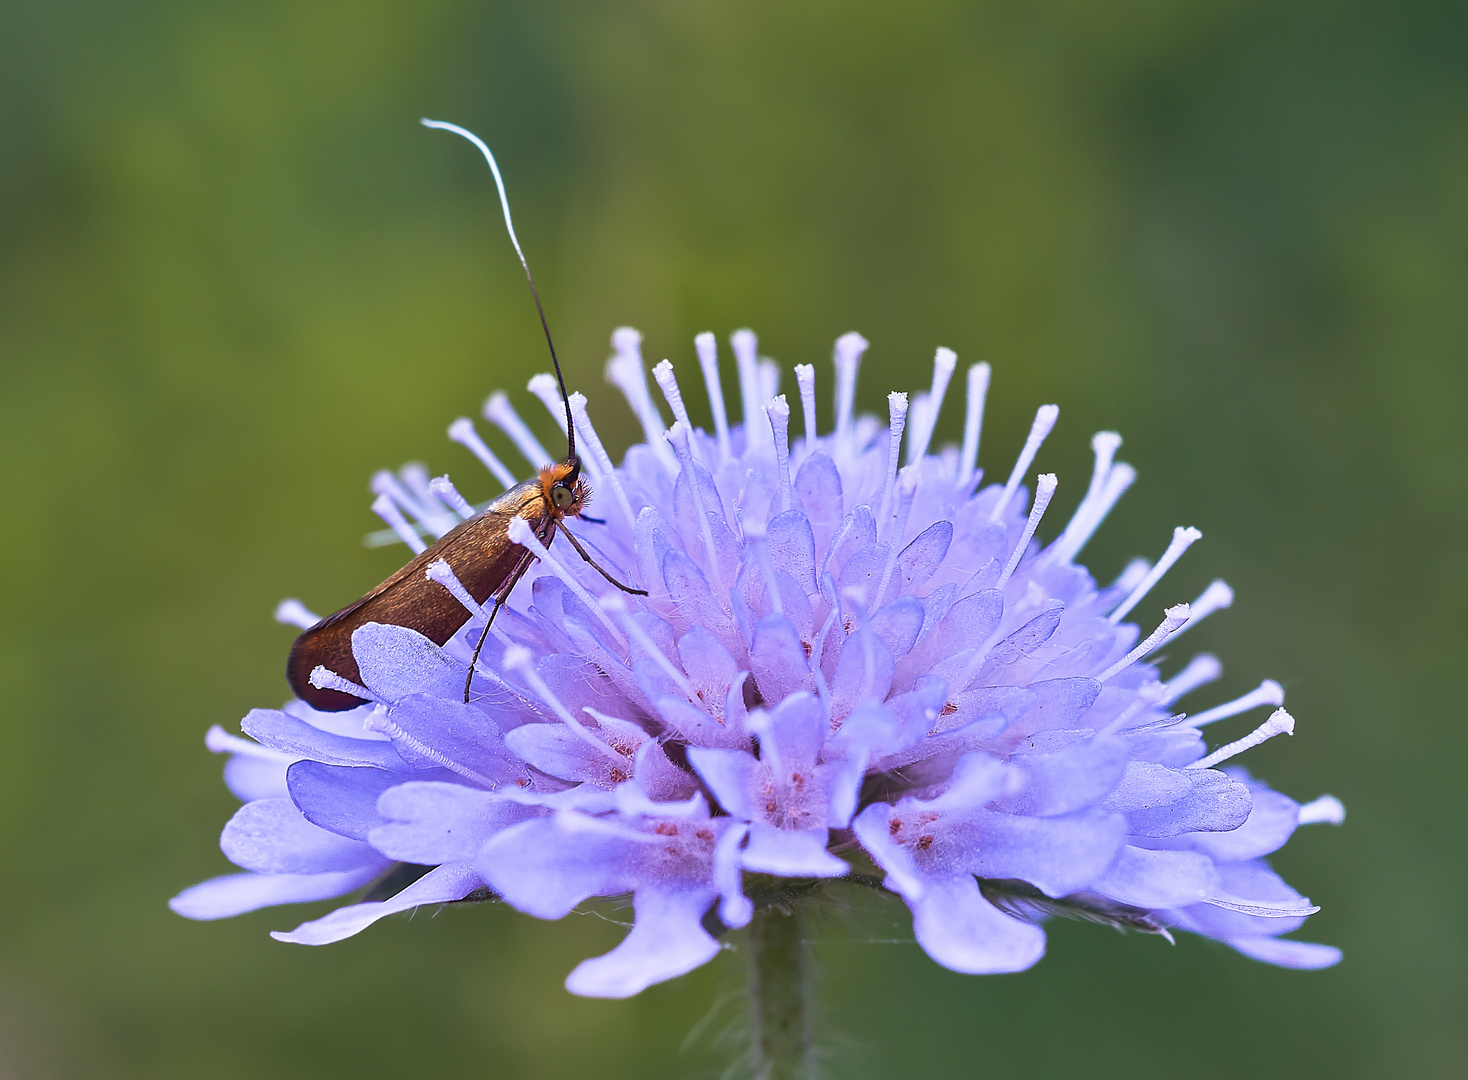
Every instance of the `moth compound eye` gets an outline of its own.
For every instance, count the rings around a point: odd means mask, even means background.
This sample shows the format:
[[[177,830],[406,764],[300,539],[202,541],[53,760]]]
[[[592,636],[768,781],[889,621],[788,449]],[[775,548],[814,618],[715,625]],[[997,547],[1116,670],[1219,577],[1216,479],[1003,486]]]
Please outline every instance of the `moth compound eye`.
[[[557,509],[564,511],[570,507],[574,499],[571,489],[563,483],[558,483],[552,486],[551,493],[552,500]]]

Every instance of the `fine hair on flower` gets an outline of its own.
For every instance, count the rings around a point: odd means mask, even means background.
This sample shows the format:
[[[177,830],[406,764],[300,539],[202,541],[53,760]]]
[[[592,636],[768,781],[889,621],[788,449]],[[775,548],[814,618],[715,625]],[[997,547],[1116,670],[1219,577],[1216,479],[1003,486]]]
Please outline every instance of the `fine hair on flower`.
[[[749,329],[731,335],[735,394],[713,333],[694,339],[694,365],[656,364],[650,385],[636,330],[614,331],[606,376],[628,401],[644,436],[615,461],[580,393],[568,402],[593,503],[576,534],[601,566],[647,595],[622,593],[562,544],[542,545],[524,528],[509,537],[538,557],[487,634],[471,679],[469,662],[489,615],[441,560],[426,575],[464,608],[464,627],[441,646],[409,627],[369,621],[350,637],[360,683],[323,670],[320,679],[367,701],[350,711],[319,712],[300,700],[248,713],[237,736],[213,726],[205,744],[226,757],[225,782],[243,804],[224,828],[220,847],[240,871],[194,885],[171,900],[178,914],[210,920],[269,906],[363,895],[274,938],[311,946],[341,941],[396,911],[492,896],[535,918],[559,919],[594,897],[631,897],[634,924],[618,947],[571,970],[566,988],[582,996],[625,997],[703,965],[720,950],[718,935],[750,923],[767,882],[866,881],[907,904],[917,942],[941,966],[972,974],[1023,971],[1042,957],[1045,919],[1069,915],[1164,935],[1184,931],[1215,939],[1258,961],[1303,969],[1332,965],[1338,950],[1288,937],[1317,909],[1264,861],[1302,824],[1342,821],[1343,807],[1329,795],[1301,804],[1254,778],[1241,763],[1246,750],[1295,728],[1276,681],[1222,704],[1204,690],[1223,670],[1212,655],[1174,662],[1180,636],[1233,600],[1220,581],[1187,604],[1165,596],[1165,573],[1201,535],[1185,527],[1103,585],[1078,561],[1088,541],[1137,476],[1109,431],[1094,436],[1095,463],[1073,515],[1059,525],[1045,515],[1058,479],[1034,468],[1059,409],[1042,405],[1013,464],[989,476],[978,466],[989,365],[972,364],[954,393],[957,355],[940,347],[922,392],[889,394],[886,418],[856,412],[856,385],[867,341],[851,332],[834,343],[834,427],[818,425],[816,366],[795,365],[793,395]],[[414,553],[479,511],[449,480],[412,466],[374,478],[375,509]],[[492,396],[484,417],[534,470],[550,458],[507,395]],[[526,473],[462,418],[448,430],[507,489]],[[1266,707],[1269,715],[1246,736],[1210,750],[1208,725]],[[935,445],[940,413],[959,397],[965,423],[957,446]],[[528,388],[559,425],[566,420],[553,378],[538,374]],[[695,370],[706,389],[713,430],[694,427],[688,408]],[[282,603],[277,618],[306,628],[318,620],[300,601]]]

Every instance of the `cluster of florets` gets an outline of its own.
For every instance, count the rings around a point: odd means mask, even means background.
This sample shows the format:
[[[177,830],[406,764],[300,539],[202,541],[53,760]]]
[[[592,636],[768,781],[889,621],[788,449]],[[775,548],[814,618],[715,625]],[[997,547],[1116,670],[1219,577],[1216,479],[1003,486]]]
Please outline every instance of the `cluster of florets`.
[[[1218,939],[1259,960],[1303,968],[1335,963],[1336,949],[1281,938],[1316,910],[1263,862],[1302,823],[1341,820],[1340,803],[1327,796],[1302,806],[1223,762],[1294,724],[1281,707],[1249,736],[1207,753],[1203,726],[1283,699],[1278,683],[1188,717],[1175,704],[1221,673],[1206,654],[1165,678],[1146,657],[1232,598],[1221,581],[1144,633],[1127,619],[1199,533],[1180,528],[1157,563],[1136,562],[1103,588],[1074,560],[1136,474],[1113,457],[1121,439],[1097,434],[1091,483],[1069,523],[1045,546],[1035,537],[1057,481],[1041,474],[1032,495],[1022,483],[1058,412],[1044,405],[1006,482],[983,486],[977,461],[987,365],[970,368],[963,445],[930,453],[930,442],[956,357],[940,348],[928,393],[889,395],[889,424],[853,413],[857,369],[867,342],[850,333],[835,344],[836,427],[817,435],[814,368],[795,367],[805,431],[793,440],[777,365],[758,356],[752,332],[733,335],[744,423],[728,424],[713,335],[696,339],[715,430],[694,429],[667,360],[653,370],[675,421],[667,428],[647,384],[636,331],[616,332],[608,376],[625,394],[647,437],[614,466],[577,394],[571,409],[600,520],[570,522],[601,564],[648,595],[622,595],[584,564],[518,530],[512,537],[540,557],[488,634],[465,705],[462,688],[487,615],[441,562],[428,575],[465,604],[465,627],[442,648],[406,626],[367,624],[352,637],[361,685],[319,668],[313,679],[371,702],[346,713],[320,713],[299,701],[244,717],[246,740],[212,728],[207,745],[230,756],[225,781],[245,803],[223,830],[223,852],[244,871],[186,889],[172,907],[190,918],[218,918],[269,905],[338,897],[377,883],[368,897],[275,937],[308,945],[340,941],[394,911],[491,895],[538,918],[561,918],[592,897],[631,897],[636,921],[620,946],[575,968],[566,985],[580,995],[625,996],[707,962],[719,949],[714,933],[749,921],[753,875],[808,881],[864,873],[910,906],[916,940],[942,966],[978,974],[1030,967],[1044,951],[1043,917],[1068,911],[1160,933],[1179,928]],[[412,468],[376,478],[377,510],[415,552],[475,511],[446,480]],[[485,413],[534,465],[552,459],[499,393]],[[449,430],[508,487],[515,478],[463,419]],[[560,418],[554,381],[539,375],[529,387]],[[279,617],[308,626],[316,617],[289,601]]]

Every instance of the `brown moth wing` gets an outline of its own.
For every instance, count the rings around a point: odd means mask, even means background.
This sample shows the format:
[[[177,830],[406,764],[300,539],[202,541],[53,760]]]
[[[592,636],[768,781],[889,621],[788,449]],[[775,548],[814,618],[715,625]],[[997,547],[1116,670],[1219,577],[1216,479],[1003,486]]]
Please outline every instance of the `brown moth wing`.
[[[441,646],[469,620],[464,607],[441,585],[426,578],[427,566],[438,560],[446,561],[475,600],[482,604],[497,592],[525,554],[525,549],[507,540],[510,519],[521,516],[547,544],[555,527],[540,479],[533,477],[502,494],[477,516],[460,524],[360,600],[326,618],[301,634],[294,642],[287,663],[287,678],[296,696],[320,711],[343,711],[363,703],[362,699],[344,692],[311,686],[310,674],[318,664],[356,683],[362,680],[351,646],[352,632],[369,621],[412,628]]]

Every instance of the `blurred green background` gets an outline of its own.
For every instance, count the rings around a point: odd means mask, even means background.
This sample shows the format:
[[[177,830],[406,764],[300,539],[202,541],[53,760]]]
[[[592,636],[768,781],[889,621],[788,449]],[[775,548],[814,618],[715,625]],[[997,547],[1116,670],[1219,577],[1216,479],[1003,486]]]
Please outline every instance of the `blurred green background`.
[[[739,987],[739,954],[626,1003],[574,1000],[559,985],[574,961],[612,945],[620,931],[589,915],[547,925],[493,905],[392,920],[347,943],[313,951],[268,940],[324,905],[193,925],[163,906],[178,888],[227,869],[215,837],[233,806],[202,732],[285,697],[280,668],[292,632],[269,617],[283,595],[330,611],[395,568],[401,552],[365,550],[371,470],[419,458],[481,499],[496,490],[443,428],[545,366],[539,332],[481,162],[462,142],[417,127],[420,114],[468,124],[496,147],[572,382],[587,391],[607,441],[623,447],[635,427],[600,372],[613,326],[640,326],[649,360],[670,356],[692,382],[692,335],[752,324],[769,356],[816,363],[829,409],[831,341],[853,327],[871,339],[860,398],[925,386],[935,345],[996,368],[983,460],[1006,473],[1039,402],[1063,406],[1040,463],[1061,473],[1060,514],[1085,487],[1092,431],[1117,428],[1142,478],[1086,554],[1100,576],[1162,549],[1176,523],[1205,531],[1157,601],[1184,600],[1221,574],[1240,598],[1186,641],[1226,660],[1218,701],[1271,675],[1286,683],[1300,733],[1250,753],[1253,769],[1302,800],[1333,791],[1351,811],[1346,826],[1302,831],[1274,864],[1325,908],[1300,936],[1342,945],[1345,964],[1323,974],[1276,971],[1194,938],[1166,944],[1079,925],[1054,926],[1048,958],[1022,976],[968,979],[938,968],[901,937],[901,920],[833,921],[818,950],[832,1072],[848,1076],[1463,1076],[1467,1059],[1462,668],[1468,454],[1468,9],[1453,3],[1118,0],[1112,3],[555,2],[532,4],[15,0],[0,6],[0,629],[0,1077],[717,1076],[721,1051],[689,1030]],[[956,438],[962,413],[951,397],[939,433]]]

